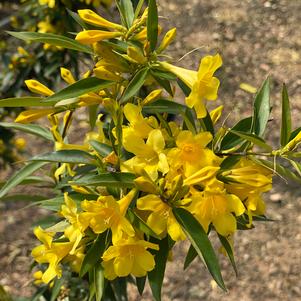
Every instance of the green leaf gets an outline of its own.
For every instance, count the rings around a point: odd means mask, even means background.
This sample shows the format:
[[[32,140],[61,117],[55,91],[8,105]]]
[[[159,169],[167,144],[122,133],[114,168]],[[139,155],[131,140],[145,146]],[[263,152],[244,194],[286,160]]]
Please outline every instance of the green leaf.
[[[11,98],[1,99],[0,102],[0,107],[33,107],[50,106],[50,104],[42,102],[42,100],[45,98],[37,97],[19,97],[15,98]]]
[[[290,141],[296,137],[299,133],[301,131],[301,127],[300,127],[296,129],[290,134],[289,141]]]
[[[158,84],[162,87],[172,96],[174,95],[172,94],[174,94],[169,81],[161,78],[157,76],[152,73],[153,78],[157,81]]]
[[[240,138],[236,135],[230,132],[228,132],[224,137],[222,141],[220,146],[220,150],[225,150],[230,149],[243,142],[244,139]],[[247,133],[251,132],[252,124],[252,117],[248,117],[246,118],[241,120],[230,130],[234,130]]]
[[[270,110],[270,82],[268,77],[264,82],[261,88],[256,95],[254,103],[254,115],[252,131],[253,132],[259,136],[262,137],[266,127],[269,118]]]
[[[157,44],[158,36],[158,11],[157,7],[156,0],[149,0],[148,3],[148,9],[147,28],[147,36],[148,40],[150,43],[150,50],[153,51],[155,50]]]
[[[70,85],[58,92],[46,98],[43,102],[49,104],[54,104],[62,100],[69,99],[81,96],[87,93],[98,91],[112,85],[113,82],[111,81],[104,80],[93,77],[89,77],[89,78],[82,79]]]
[[[3,202],[9,202],[14,201],[12,202],[19,201],[24,201],[35,202],[43,200],[47,198],[46,196],[38,195],[20,194],[14,194],[16,195],[11,195],[2,197],[1,200]]]
[[[84,45],[73,39],[63,36],[51,33],[28,32],[17,32],[7,31],[7,33],[19,39],[26,41],[37,42],[46,43],[55,46],[57,46],[77,51],[93,55],[93,50],[88,46]]]
[[[164,99],[160,99],[155,102],[145,106],[142,109],[143,113],[149,114],[160,113],[165,113],[177,115],[178,114],[185,113],[187,108],[187,107],[181,104],[177,103],[176,102]]]
[[[200,257],[203,258],[206,265],[213,278],[222,289],[226,290],[225,284],[224,284],[219,265],[218,260],[210,241],[206,233],[203,228],[199,223],[193,216],[191,213],[182,208],[173,208],[174,215],[184,231],[188,238]]]
[[[1,188],[0,193],[0,198],[2,198],[8,192],[13,188],[23,181],[23,180],[36,171],[46,164],[48,163],[46,162],[30,162],[18,171],[11,177],[8,180],[5,185]]]
[[[281,135],[280,142],[282,147],[286,145],[289,141],[290,133],[291,135],[291,119],[290,106],[288,94],[287,89],[285,84],[283,84],[282,95],[282,112],[281,131]]]
[[[109,155],[113,150],[113,148],[106,144],[95,140],[90,140],[89,143],[97,152],[97,153],[103,157],[105,157]]]
[[[104,274],[104,270],[101,264],[99,262],[94,268],[94,272],[93,270],[94,276],[95,295],[95,301],[101,301],[104,291],[104,281],[105,283]]]
[[[227,254],[233,268],[235,272],[236,276],[238,276],[237,268],[236,265],[232,248],[229,242],[226,237],[222,236],[223,235],[218,234],[219,239]]]
[[[95,105],[91,105],[88,107],[89,117],[89,122],[91,130],[93,130],[95,126],[97,120],[98,114],[98,110],[99,106],[97,104]]]
[[[81,278],[95,266],[97,262],[100,262],[101,257],[103,253],[105,250],[107,239],[108,233],[106,230],[106,232],[99,234],[97,238],[89,249],[84,258],[79,275]]]
[[[136,284],[138,291],[140,295],[140,297],[143,293],[145,286],[146,280],[146,276],[142,277],[136,277]]]
[[[62,277],[59,279],[55,279],[54,285],[51,290],[51,296],[50,301],[54,301],[58,299],[57,298],[60,293],[61,287],[62,287],[64,282],[64,278]]]
[[[89,26],[80,18],[78,14],[70,10],[71,9],[66,8],[66,9],[68,13],[75,21],[76,22],[84,29],[89,29]]]
[[[214,126],[211,118],[209,113],[208,112],[207,110],[207,114],[204,118],[200,119],[203,123],[205,127],[205,130],[208,131],[214,136],[215,131],[214,130]]]
[[[156,264],[155,267],[152,271],[148,272],[148,277],[149,283],[153,296],[156,301],[161,301],[161,291],[164,278],[165,271],[167,259],[168,259],[169,247],[168,236],[161,240],[159,240],[153,239],[152,242],[158,244],[159,246],[159,250],[157,251],[153,251],[151,252],[155,255],[154,259]]]
[[[56,162],[64,163],[81,164],[87,164],[96,165],[96,162],[93,156],[92,156],[88,153],[84,151],[78,150],[59,150],[61,151],[57,151],[44,154],[38,155],[30,159],[32,161]]]
[[[120,12],[122,20],[122,23],[128,28],[130,28],[132,26],[134,18],[134,11],[133,6],[131,0],[117,0],[116,3],[117,6]]]
[[[239,155],[235,156],[231,155],[233,156],[230,156],[224,159],[221,165],[220,166],[221,170],[229,169],[235,165],[237,163],[238,163],[242,156]]]
[[[143,68],[136,73],[129,83],[124,92],[120,101],[122,103],[126,102],[129,99],[135,95],[140,89],[143,85],[148,74],[149,69],[147,68]]]
[[[76,180],[69,183],[69,184],[73,185],[73,184],[77,185],[86,186],[103,186],[124,187],[128,187],[130,188],[135,186],[134,183],[135,175],[130,173],[112,172],[110,173],[104,173],[96,175],[90,175],[84,176]]]
[[[24,124],[16,123],[0,122],[0,126],[11,129],[18,130],[31,134],[41,137],[48,140],[53,141],[53,138],[51,132],[47,129],[41,126],[33,124]]]
[[[184,264],[184,270],[186,270],[192,262],[198,255],[197,251],[195,249],[192,244],[191,244],[187,253]]]
[[[229,131],[235,135],[239,136],[241,138],[245,139],[245,140],[254,144],[269,152],[273,151],[272,150],[272,147],[266,143],[263,139],[258,136],[254,134],[241,132],[239,131],[231,130]]]
[[[139,0],[138,4],[137,5],[135,10],[134,19],[137,19],[144,3],[144,0]]]
[[[127,217],[130,222],[133,226],[141,231],[147,235],[160,239],[160,237],[144,222],[133,210],[129,209],[127,211]]]

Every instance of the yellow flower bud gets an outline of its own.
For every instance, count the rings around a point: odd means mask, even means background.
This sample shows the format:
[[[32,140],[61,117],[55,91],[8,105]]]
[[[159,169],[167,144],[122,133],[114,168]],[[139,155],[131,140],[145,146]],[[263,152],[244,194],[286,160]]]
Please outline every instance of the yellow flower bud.
[[[26,140],[23,138],[19,138],[15,139],[14,143],[17,149],[21,151],[24,150],[24,149],[26,145]]]
[[[50,96],[54,94],[54,92],[44,85],[38,81],[36,80],[25,80],[25,83],[27,87],[30,91],[34,93],[43,95],[48,96]]]
[[[167,32],[164,37],[160,45],[157,50],[158,54],[159,53],[165,50],[175,38],[176,36],[176,28],[173,28]]]
[[[63,80],[69,84],[72,84],[76,82],[72,74],[68,69],[61,67],[60,70],[61,76]]]
[[[76,38],[75,39],[81,43],[84,44],[92,44],[99,41],[107,39],[115,38],[124,35],[120,32],[113,32],[98,30],[86,30],[77,34]]]
[[[155,101],[159,98],[160,98],[162,93],[162,89],[158,89],[153,91],[142,101],[141,105],[143,106],[151,103]]]
[[[27,110],[20,113],[15,120],[15,122],[22,123],[29,123],[38,119],[45,116],[55,112],[55,109],[33,109],[31,110]]]

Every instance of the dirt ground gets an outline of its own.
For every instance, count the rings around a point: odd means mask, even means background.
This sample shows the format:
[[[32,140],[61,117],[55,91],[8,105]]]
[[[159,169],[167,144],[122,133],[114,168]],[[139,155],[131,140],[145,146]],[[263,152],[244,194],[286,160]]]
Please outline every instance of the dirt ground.
[[[217,104],[225,104],[225,116],[230,113],[229,124],[242,116],[248,116],[251,111],[252,96],[239,88],[239,84],[243,82],[259,87],[263,80],[270,74],[272,85],[272,116],[279,119],[279,105],[281,86],[283,82],[287,84],[293,109],[294,128],[301,125],[301,13],[301,1],[287,0],[262,1],[252,0],[241,1],[237,0],[175,0],[171,1],[159,0],[160,15],[165,26],[177,27],[177,41],[171,55],[178,60],[189,51],[197,49],[178,63],[186,67],[197,68],[199,58],[208,53],[221,53],[225,65],[219,74],[221,85]],[[228,289],[227,293],[222,292],[211,279],[201,262],[196,260],[184,274],[182,267],[188,243],[179,244],[174,253],[174,260],[168,263],[167,272],[163,290],[163,300],[186,301],[234,301],[238,300],[247,301],[301,301],[301,190],[299,186],[275,179],[275,187],[270,194],[266,195],[267,215],[277,221],[266,223],[258,223],[253,231],[239,232],[235,238],[235,251],[239,274],[237,279],[227,260],[221,255],[221,264],[223,268],[223,275]],[[0,235],[0,283],[9,291],[20,296],[30,296],[30,248],[35,244],[30,225],[44,213],[35,208],[20,210],[6,204],[1,204]],[[274,133],[279,124],[272,120],[267,136],[273,143],[278,144]],[[133,290],[130,301],[141,300],[146,301],[151,300],[149,291],[139,298]]]

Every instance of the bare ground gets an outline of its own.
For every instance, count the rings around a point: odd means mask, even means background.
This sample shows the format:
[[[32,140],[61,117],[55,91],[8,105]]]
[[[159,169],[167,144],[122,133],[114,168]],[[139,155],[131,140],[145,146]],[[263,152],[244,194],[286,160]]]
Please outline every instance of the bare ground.
[[[219,75],[222,82],[218,104],[225,104],[225,115],[230,112],[229,122],[237,120],[242,116],[248,116],[251,111],[252,96],[238,88],[243,81],[258,88],[267,75],[271,75],[273,90],[272,97],[273,107],[272,116],[279,118],[279,103],[282,81],[287,83],[293,108],[293,116],[295,127],[300,126],[301,98],[301,34],[300,30],[301,20],[301,2],[292,0],[266,1],[248,0],[244,1],[232,0],[182,0],[166,1],[160,0],[160,14],[165,25],[171,27],[176,26],[178,30],[178,37],[171,55],[177,59],[193,49],[200,48],[179,62],[182,66],[197,68],[199,57],[209,53],[219,52],[223,55],[224,66]],[[174,260],[168,263],[167,272],[163,290],[163,300],[212,301],[218,300],[233,301],[239,300],[248,301],[297,301],[301,300],[301,281],[300,277],[301,263],[301,187],[278,180],[274,189],[266,198],[268,216],[277,221],[269,223],[258,223],[253,231],[238,232],[235,239],[236,258],[239,274],[236,278],[228,261],[221,255],[221,262],[228,292],[222,292],[211,279],[201,262],[195,261],[185,274],[182,269],[187,243],[179,244],[174,253]],[[0,284],[5,286],[8,291],[20,296],[30,295],[30,249],[35,243],[29,226],[44,213],[36,209],[16,210],[16,206],[1,205],[0,234]],[[279,124],[272,120],[267,136],[273,143],[277,144],[275,133]],[[139,298],[133,288],[130,300],[151,300],[149,290]]]

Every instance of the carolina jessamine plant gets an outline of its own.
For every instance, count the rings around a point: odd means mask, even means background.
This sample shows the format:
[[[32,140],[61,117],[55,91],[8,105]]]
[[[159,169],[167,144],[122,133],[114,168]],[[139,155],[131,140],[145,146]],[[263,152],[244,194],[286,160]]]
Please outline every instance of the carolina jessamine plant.
[[[46,228],[38,227],[33,231],[41,243],[31,251],[37,264],[36,281],[54,287],[52,301],[57,297],[67,265],[91,286],[89,300],[118,300],[127,297],[126,283],[135,283],[141,295],[147,278],[155,299],[160,300],[166,263],[175,244],[182,240],[189,240],[191,245],[184,263],[185,269],[198,255],[202,258],[213,278],[222,289],[226,290],[217,257],[208,236],[217,235],[236,272],[233,250],[233,237],[236,231],[253,229],[255,220],[266,221],[263,194],[272,188],[272,175],[276,174],[301,182],[298,146],[301,140],[301,128],[292,131],[288,97],[285,86],[283,87],[280,149],[273,149],[263,138],[270,114],[269,79],[265,81],[255,98],[253,115],[240,121],[231,129],[217,123],[222,113],[221,105],[209,113],[205,103],[216,99],[220,82],[215,74],[222,64],[222,57],[218,54],[203,57],[197,72],[179,67],[165,60],[164,51],[175,39],[176,29],[169,29],[160,39],[163,29],[159,26],[156,1],[150,0],[143,11],[143,0],[133,6],[130,0],[116,1],[121,17],[121,24],[106,20],[94,12],[86,9],[78,11],[79,23],[85,25],[83,31],[77,34],[75,40],[66,40],[63,36],[45,43],[91,54],[94,63],[79,80],[68,69],[61,67],[61,76],[68,86],[59,91],[54,91],[34,79],[26,80],[27,88],[39,96],[0,100],[0,106],[24,106],[33,108],[24,110],[10,126],[41,137],[53,142],[54,152],[35,156],[1,188],[0,197],[4,197],[8,191],[38,170],[45,170],[52,180],[46,179],[58,197],[39,200],[38,205],[56,212],[58,222]],[[87,107],[89,127],[82,142],[75,144],[69,142],[72,127],[77,121],[77,111]],[[44,116],[48,116],[49,127],[30,123]],[[298,173],[291,171],[279,163],[278,158],[286,159]]]

